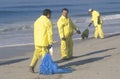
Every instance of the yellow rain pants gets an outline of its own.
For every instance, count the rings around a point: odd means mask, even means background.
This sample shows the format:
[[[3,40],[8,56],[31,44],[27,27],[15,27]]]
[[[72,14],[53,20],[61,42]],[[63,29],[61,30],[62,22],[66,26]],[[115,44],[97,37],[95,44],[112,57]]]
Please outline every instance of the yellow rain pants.
[[[33,58],[30,65],[31,67],[35,67],[37,63],[37,62],[41,56],[43,58],[48,51],[47,47],[45,47],[35,46],[35,50],[34,53]]]
[[[94,36],[97,40],[98,37],[103,38],[104,38],[104,34],[102,29],[102,25],[100,24],[101,25],[97,25],[95,28]]]
[[[68,37],[68,38],[65,39],[67,40],[61,40],[61,51],[62,53],[61,54],[62,58],[69,58],[73,56],[73,44],[72,37]]]

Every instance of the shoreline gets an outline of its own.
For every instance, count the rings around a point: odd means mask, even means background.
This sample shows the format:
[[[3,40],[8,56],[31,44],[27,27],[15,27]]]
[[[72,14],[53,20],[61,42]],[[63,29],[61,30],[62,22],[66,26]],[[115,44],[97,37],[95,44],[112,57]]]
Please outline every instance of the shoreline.
[[[5,47],[3,46],[3,47],[0,47],[0,59],[3,59],[4,60],[4,59],[8,59],[13,57],[13,58],[16,57],[16,56],[19,57],[19,56],[23,56],[29,54],[29,52],[31,52],[31,51],[34,52],[34,44],[33,43],[29,43],[29,44],[16,44],[16,45],[8,45],[8,46],[5,46]],[[105,35],[105,38],[112,37],[112,36],[117,36],[120,35],[120,33],[111,33],[111,34],[107,34],[107,35]],[[81,41],[81,44],[83,40],[81,38],[73,38],[73,41],[77,41],[77,40],[80,40]],[[60,41],[54,41],[54,45],[56,44],[59,44],[60,47]],[[94,39],[94,37],[92,36],[88,38],[87,40]],[[4,52],[4,53],[1,53],[1,52]],[[25,50],[24,48],[26,48]],[[18,51],[17,53],[16,51]],[[8,50],[5,49],[8,49]],[[10,50],[8,51],[8,50]],[[9,56],[9,55],[11,55]],[[55,46],[54,46],[55,47]],[[10,54],[11,53],[11,54]],[[6,55],[7,55],[7,56]]]
[[[41,62],[41,58],[37,65],[35,69],[35,74],[29,72],[29,65],[31,61],[33,54],[33,47],[32,45],[28,46],[9,47],[2,49],[4,48],[0,48],[8,53],[14,53],[9,55],[11,55],[12,57],[4,59],[0,59],[0,78],[5,79],[19,79],[17,78],[24,79],[38,79],[36,78],[43,79],[73,79],[74,76],[77,79],[115,79],[113,78],[119,79],[120,77],[120,66],[119,68],[120,62],[120,41],[119,43],[120,37],[120,33],[116,33],[118,34],[113,34],[105,37],[105,39],[96,39],[90,38],[86,40],[83,40],[77,39],[73,41],[74,43],[74,58],[68,61],[62,61],[61,63],[60,58],[61,60],[60,46],[59,42],[54,44],[54,55],[53,60],[58,63],[59,66],[62,67],[69,67],[75,70],[71,73],[61,74],[45,75],[39,74],[38,75],[39,65]],[[13,55],[16,53],[16,52],[20,54],[19,56],[12,56]]]
[[[18,46],[16,47],[23,46],[30,46],[35,44],[33,43],[28,43],[24,44],[18,44],[10,45],[0,46],[0,48],[6,48],[11,47],[15,47]],[[120,33],[120,32],[115,32],[117,33],[109,33],[105,35],[105,38],[111,36],[115,35],[119,35]],[[80,40],[83,38],[79,37],[77,38],[73,38],[73,42],[75,40],[81,39]],[[57,40],[52,43],[58,43],[60,41],[58,40]],[[93,35],[91,37],[90,35],[88,39],[93,38],[94,38]]]

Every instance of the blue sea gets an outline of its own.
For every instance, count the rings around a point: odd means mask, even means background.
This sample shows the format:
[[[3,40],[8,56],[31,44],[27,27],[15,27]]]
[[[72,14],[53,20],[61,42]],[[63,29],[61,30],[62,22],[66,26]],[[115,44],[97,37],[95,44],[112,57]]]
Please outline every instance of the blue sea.
[[[90,21],[90,16],[88,13],[88,9],[91,8],[98,10],[101,14],[104,20],[103,28],[104,32],[107,36],[107,34],[119,33],[120,31],[120,0],[0,0],[0,47],[16,46],[23,45],[28,45],[33,44],[33,24],[36,19],[41,15],[43,10],[46,8],[48,8],[52,10],[52,15],[51,19],[53,23],[54,27],[54,41],[59,41],[58,31],[57,28],[56,23],[61,14],[62,7],[63,8],[68,8],[70,12],[69,11],[69,15],[75,24],[81,31],[81,32],[85,30],[83,29],[86,29]],[[93,36],[94,28],[95,27],[91,27],[90,30],[90,36]],[[80,35],[78,35],[74,34],[73,38],[81,38]]]

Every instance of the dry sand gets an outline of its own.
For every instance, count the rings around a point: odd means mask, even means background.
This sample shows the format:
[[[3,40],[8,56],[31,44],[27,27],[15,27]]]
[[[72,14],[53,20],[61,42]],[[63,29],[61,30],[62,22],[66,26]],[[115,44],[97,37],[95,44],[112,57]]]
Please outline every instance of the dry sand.
[[[75,70],[71,73],[62,74],[46,75],[48,76],[43,75],[39,75],[38,72],[39,64],[41,63],[38,63],[36,68],[35,69],[36,73],[34,74],[29,72],[29,66],[33,53],[34,49],[33,46],[22,46],[14,47],[0,48],[0,53],[5,51],[6,54],[4,59],[4,55],[0,60],[0,79],[120,79],[120,34],[114,34],[109,36],[108,36],[104,39],[95,39],[91,38],[86,40],[82,40],[78,39],[79,40],[74,40],[74,56],[76,57],[68,61],[59,61],[60,59],[60,44],[58,43],[54,44],[54,61],[55,61],[62,67],[70,67]],[[19,54],[12,57],[13,56],[7,56],[7,52],[8,53],[9,53],[8,55],[14,55],[15,51],[16,53],[20,52],[22,53],[19,55]]]

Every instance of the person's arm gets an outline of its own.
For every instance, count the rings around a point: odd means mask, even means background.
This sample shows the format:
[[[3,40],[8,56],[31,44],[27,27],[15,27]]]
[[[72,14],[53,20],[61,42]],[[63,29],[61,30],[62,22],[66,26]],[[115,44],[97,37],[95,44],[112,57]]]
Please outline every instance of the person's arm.
[[[93,21],[91,21],[88,26],[90,27],[92,25]]]
[[[53,43],[53,26],[51,21],[50,20],[47,24],[48,29],[47,30],[48,37],[49,45],[48,47],[51,47]]]
[[[74,30],[79,34],[81,34],[81,33],[77,26],[76,27],[70,18],[70,23],[71,23]]]
[[[57,24],[59,32],[60,38],[60,39],[65,40],[64,31],[64,25],[62,21],[60,20],[58,20]]]

